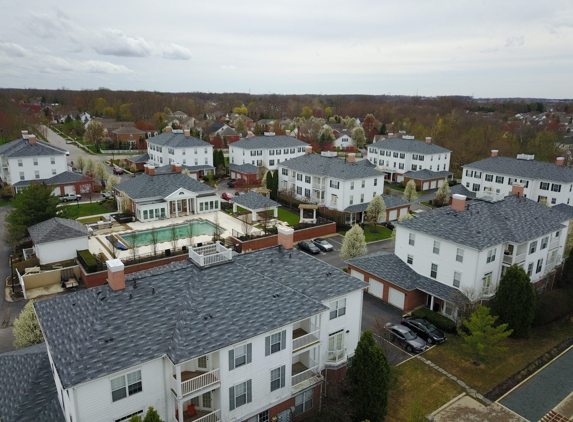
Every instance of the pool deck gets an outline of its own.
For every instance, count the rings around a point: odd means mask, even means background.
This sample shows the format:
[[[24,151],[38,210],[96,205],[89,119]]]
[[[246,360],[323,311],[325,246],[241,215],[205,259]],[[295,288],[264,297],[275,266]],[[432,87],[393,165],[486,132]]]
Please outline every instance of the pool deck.
[[[207,220],[225,229],[221,234],[222,238],[230,236],[233,229],[242,233],[244,230],[244,224],[237,219],[221,211],[204,213],[148,222],[131,222],[117,228],[113,233],[121,236],[122,233],[147,230],[175,225],[179,225],[194,220]],[[112,257],[110,251],[111,245],[104,237],[110,233],[104,234],[96,234],[90,237],[88,241],[89,249],[92,253],[104,253],[110,260]],[[193,244],[212,241],[212,235],[193,236]],[[134,256],[131,248],[126,251],[117,250],[117,259],[128,258]],[[151,245],[137,247],[136,251],[137,255],[152,253],[153,250]],[[159,243],[157,247],[157,252],[172,248],[172,241]],[[189,239],[179,239],[177,242],[177,248],[184,246],[190,246]],[[258,229],[253,228],[253,231]]]

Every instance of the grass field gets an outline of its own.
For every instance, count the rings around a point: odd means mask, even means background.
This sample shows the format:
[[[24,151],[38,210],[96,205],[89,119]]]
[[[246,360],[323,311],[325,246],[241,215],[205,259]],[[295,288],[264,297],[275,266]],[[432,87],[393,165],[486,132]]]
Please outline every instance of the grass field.
[[[8,205],[12,204],[11,203],[11,202],[0,198],[0,207]]]
[[[112,206],[104,206],[99,204],[98,202],[77,204],[65,205],[61,208],[65,208],[68,214],[68,218],[72,219],[76,219],[80,217],[84,217],[112,212],[115,210],[110,207],[115,205],[115,201],[107,201]]]
[[[293,226],[299,223],[300,217],[300,216],[291,212],[286,210],[279,207],[278,210],[278,219],[285,222],[290,225]]]
[[[392,231],[385,227],[381,226],[365,225],[363,229],[364,230],[365,240],[367,243],[377,241],[383,240],[387,239],[391,237]],[[345,231],[341,231],[338,233],[344,236],[346,233]]]

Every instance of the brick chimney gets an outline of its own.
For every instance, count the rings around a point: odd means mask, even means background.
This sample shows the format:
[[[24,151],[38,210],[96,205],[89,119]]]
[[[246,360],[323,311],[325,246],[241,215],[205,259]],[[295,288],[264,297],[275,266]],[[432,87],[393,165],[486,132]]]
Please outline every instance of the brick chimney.
[[[564,162],[564,157],[557,157],[556,160],[555,164],[558,166],[563,166]]]
[[[144,173],[147,174],[148,174],[148,164],[144,164]]]
[[[152,176],[156,175],[155,174],[155,166],[151,165],[148,165],[147,170],[148,170],[147,173]]]
[[[247,138],[251,138],[255,136],[253,133],[254,132],[248,131],[247,136]]]
[[[491,157],[496,157],[498,156],[498,152],[500,151],[497,150],[491,150]]]
[[[291,136],[291,131],[290,130],[286,130],[285,132],[286,136],[290,136],[289,137]]]
[[[165,132],[172,132],[172,127],[170,126],[168,126],[165,128]]]
[[[184,131],[184,135],[187,137],[190,137],[190,129],[185,129]]]
[[[392,133],[388,133],[387,135],[388,139],[393,138],[394,134]]]
[[[294,229],[289,227],[281,226],[277,226],[278,236],[278,244],[283,246],[286,249],[292,249],[294,242]]]
[[[524,184],[522,183],[514,183],[512,186],[511,194],[516,195],[521,198],[522,197],[524,196]]]
[[[355,159],[356,154],[354,153],[348,153],[347,162],[350,163],[355,163],[356,160]]]
[[[171,171],[175,171],[175,163],[171,163]]]
[[[30,134],[28,137],[29,144],[36,144],[36,136],[34,134]]]
[[[306,146],[305,148],[305,152],[307,156],[308,155],[312,154],[312,146],[308,145],[310,146]]]
[[[425,142],[429,144],[432,143],[432,138],[430,137],[426,137],[425,140]]]
[[[466,195],[454,194],[452,197],[452,201],[451,206],[452,210],[457,211],[465,211],[466,201]]]
[[[21,132],[23,140],[24,139],[28,139],[28,132],[27,130],[22,130]]]
[[[174,171],[177,173],[181,173],[182,171],[182,165],[178,163],[174,164]]]
[[[125,282],[124,265],[121,260],[117,259],[112,259],[107,261],[106,260],[107,272],[107,280],[112,290],[116,291],[125,289]]]

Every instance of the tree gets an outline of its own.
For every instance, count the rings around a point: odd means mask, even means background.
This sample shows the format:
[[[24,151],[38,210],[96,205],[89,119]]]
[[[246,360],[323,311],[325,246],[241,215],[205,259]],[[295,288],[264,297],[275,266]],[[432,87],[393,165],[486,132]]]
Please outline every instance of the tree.
[[[387,133],[387,128],[385,123],[383,123],[380,128],[379,131],[379,135],[386,135]]]
[[[347,130],[351,130],[357,127],[357,122],[355,118],[348,116],[347,116],[342,120]]]
[[[84,158],[83,155],[80,154],[77,159],[76,162],[76,166],[75,166],[79,171],[83,173],[83,169],[84,169],[86,163]]]
[[[120,183],[121,183],[121,181],[119,177],[115,175],[109,174],[106,180],[106,191],[110,192],[114,192],[114,187]]]
[[[105,132],[103,126],[100,122],[96,120],[92,120],[88,125],[86,131],[84,135],[84,141],[88,144],[96,146],[99,150],[100,145],[105,141]]]
[[[366,144],[366,135],[364,129],[361,127],[357,127],[353,129],[352,134],[352,138],[354,141],[357,148],[363,148]]]
[[[326,144],[330,144],[335,141],[335,136],[334,136],[332,127],[328,126],[324,126],[320,132],[318,140],[320,146],[325,146]]]
[[[564,284],[569,285],[573,285],[573,249],[571,249],[568,256],[565,261],[563,268],[561,280]]]
[[[25,305],[20,314],[14,321],[13,332],[15,338],[14,345],[17,349],[29,346],[43,342],[44,338],[39,324],[35,310],[33,306],[33,301],[31,300]]]
[[[145,416],[143,420],[143,422],[163,422],[159,416],[158,412],[151,406],[150,406],[147,411]]]
[[[411,203],[415,202],[417,198],[418,195],[416,191],[416,185],[413,179],[410,179],[406,185],[405,189],[403,193],[402,199]]]
[[[247,127],[245,121],[241,118],[237,118],[235,121],[235,131],[240,133],[245,132],[247,131]]]
[[[372,331],[367,330],[362,333],[355,351],[351,366],[347,370],[350,399],[354,412],[355,420],[360,421],[380,422],[384,420],[387,413],[390,376],[390,368],[384,350],[376,344]]]
[[[41,222],[45,221],[58,215],[58,210],[59,198],[53,194],[53,187],[47,185],[43,182],[38,184],[33,184],[23,190],[12,199],[12,210],[9,211],[6,217],[6,239],[7,243],[14,244],[18,243],[27,233],[27,229],[32,226]]]
[[[386,207],[385,203],[383,199],[380,195],[375,195],[367,207],[366,212],[367,220],[371,222],[372,224],[376,225],[381,218],[384,217],[384,221],[386,221]]]
[[[95,162],[92,157],[89,157],[87,160],[83,169],[83,174],[93,175],[95,171]]]
[[[310,119],[309,118],[314,115],[313,114],[312,109],[307,106],[305,106],[302,111],[300,115],[300,117],[302,117],[306,119]]]
[[[357,223],[345,234],[343,241],[340,254],[340,258],[343,262],[354,258],[362,256],[368,253],[367,247],[363,230]]]
[[[512,330],[507,330],[508,324],[501,324],[493,327],[497,317],[490,315],[489,308],[480,305],[468,320],[463,321],[463,324],[469,332],[469,334],[462,330],[457,330],[464,341],[463,347],[476,357],[474,362],[477,366],[481,363],[481,359],[487,355],[498,352],[505,351],[506,347],[497,346],[498,343],[512,334]]]
[[[94,175],[94,177],[98,180],[99,180],[101,185],[102,185],[107,181],[109,174],[103,162],[99,161],[95,164]]]
[[[442,206],[448,204],[450,200],[451,194],[451,192],[448,181],[444,181],[437,191],[436,194],[435,199],[434,201],[436,205]]]
[[[515,264],[508,268],[500,280],[497,293],[495,299],[494,308],[501,321],[508,324],[509,328],[513,330],[512,337],[521,338],[529,336],[530,329],[535,315],[536,301],[536,295],[534,287],[529,277],[524,269]]]

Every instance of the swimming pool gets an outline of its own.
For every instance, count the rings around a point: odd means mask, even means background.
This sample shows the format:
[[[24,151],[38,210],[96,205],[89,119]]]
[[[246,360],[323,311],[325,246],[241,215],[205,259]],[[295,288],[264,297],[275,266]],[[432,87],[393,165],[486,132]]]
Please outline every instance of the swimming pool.
[[[177,239],[187,238],[191,236],[206,235],[213,236],[217,231],[221,233],[224,229],[209,221],[205,220],[200,220],[175,226],[170,226],[154,229],[122,234],[120,236],[126,243],[133,247],[138,247],[158,243],[171,241],[174,237]],[[156,240],[154,243],[154,236],[156,236]]]

